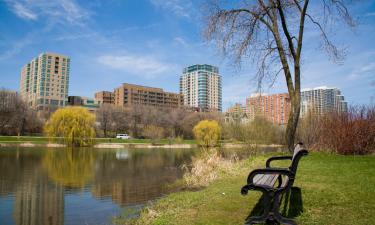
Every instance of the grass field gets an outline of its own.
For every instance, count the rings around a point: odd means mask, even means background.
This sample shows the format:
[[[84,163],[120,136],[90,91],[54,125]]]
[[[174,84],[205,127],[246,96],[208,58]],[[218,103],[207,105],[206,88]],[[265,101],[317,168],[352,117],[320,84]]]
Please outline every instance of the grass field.
[[[293,191],[291,196],[292,202],[284,214],[296,220],[298,224],[351,225],[366,225],[375,224],[375,156],[343,156],[320,153],[312,153],[308,156],[303,158],[300,163]],[[221,175],[220,178],[206,188],[199,191],[186,191],[172,194],[160,200],[145,210],[137,221],[128,221],[116,220],[120,224],[171,224],[175,225],[182,224],[221,224],[226,225],[243,224],[247,216],[251,213],[261,196],[258,192],[251,191],[245,196],[240,195],[240,189],[245,183],[248,172],[255,168],[263,167],[267,156],[256,156],[241,162],[235,165],[233,171]]]

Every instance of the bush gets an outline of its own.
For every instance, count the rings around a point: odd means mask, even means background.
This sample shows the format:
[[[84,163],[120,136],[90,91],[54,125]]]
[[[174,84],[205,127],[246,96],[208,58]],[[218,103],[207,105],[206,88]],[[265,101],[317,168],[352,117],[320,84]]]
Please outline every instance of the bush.
[[[183,177],[183,180],[187,188],[192,188],[205,187],[209,185],[210,183],[218,178],[220,172],[225,171],[227,172],[233,167],[234,163],[237,159],[236,156],[233,160],[231,159],[226,159],[221,156],[219,152],[215,149],[211,149],[203,151],[201,155],[192,159],[191,169],[189,170],[187,166],[182,166],[186,170]]]
[[[209,147],[213,147],[219,144],[219,142],[221,135],[221,129],[217,121],[211,120],[202,120],[193,128],[193,132],[198,144],[201,146]]]
[[[224,125],[223,133],[224,133],[226,139],[236,140],[251,144],[285,144],[285,130],[282,126],[276,125],[269,121],[265,118],[261,117],[256,117],[253,121],[246,123],[228,123]]]
[[[312,147],[319,150],[330,150],[337,153],[346,155],[351,154],[364,154],[375,153],[375,107],[361,106],[350,107],[347,113],[343,113],[333,112],[320,117],[311,115],[303,120],[299,129],[299,137],[304,143],[308,143]]]
[[[95,123],[95,116],[86,109],[79,107],[68,107],[59,109],[53,113],[51,117],[47,122],[45,126],[45,131],[46,135],[52,138],[57,137],[63,137],[64,143],[70,146],[83,146],[92,145],[95,137],[95,131],[94,127]]]
[[[161,139],[164,135],[164,129],[161,127],[156,126],[152,125],[147,125],[143,130],[143,136],[147,138],[151,139],[152,144],[155,144],[157,140]]]

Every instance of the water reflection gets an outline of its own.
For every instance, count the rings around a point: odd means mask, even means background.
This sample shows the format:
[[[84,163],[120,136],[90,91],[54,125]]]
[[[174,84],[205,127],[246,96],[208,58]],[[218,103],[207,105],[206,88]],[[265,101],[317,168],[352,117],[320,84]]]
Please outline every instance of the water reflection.
[[[165,193],[169,191],[164,184],[172,183],[178,177],[182,177],[182,172],[179,167],[185,162],[189,160],[191,155],[191,151],[180,150],[171,154],[171,150],[166,151],[152,151],[148,152],[142,151],[134,151],[130,157],[118,159],[119,152],[115,156],[112,154],[101,154],[95,165],[95,174],[96,174],[92,191],[94,196],[100,198],[111,198],[113,201],[122,206],[143,203],[160,196],[160,193]],[[125,152],[120,155],[125,155]]]
[[[41,166],[41,156],[33,151],[29,152],[22,152],[17,150],[15,151],[9,151],[1,152],[0,157],[0,198],[3,198],[8,195],[13,196],[13,213],[8,210],[2,210],[3,206],[0,200],[0,224],[35,225],[45,224],[52,225],[60,225],[64,224],[64,197],[63,186],[52,184],[48,181],[45,171]]]
[[[182,176],[181,165],[189,161],[195,150],[162,150],[158,149],[134,150],[57,149],[6,149],[2,148],[0,152],[0,224],[33,225],[94,224],[108,224],[112,216],[121,211],[120,207],[133,208],[139,212],[141,205],[173,190],[167,189],[165,185],[171,183]]]
[[[174,190],[166,186],[182,176],[181,165],[190,162],[192,155],[196,154],[198,150],[180,149],[120,149],[114,150],[106,149],[62,149],[0,148],[0,225],[77,225],[88,224],[92,225],[109,224],[112,218],[125,210],[129,213],[129,217],[137,215],[146,202],[160,197]],[[221,153],[226,157],[231,157],[236,153],[240,158],[247,157],[251,151],[228,150]]]
[[[47,150],[42,162],[43,166],[46,170],[50,179],[58,184],[62,185],[69,188],[77,188],[82,187],[86,184],[93,179],[94,174],[93,167],[94,161],[95,159],[93,151],[89,149],[77,149],[69,148],[63,151],[61,150],[51,149]]]

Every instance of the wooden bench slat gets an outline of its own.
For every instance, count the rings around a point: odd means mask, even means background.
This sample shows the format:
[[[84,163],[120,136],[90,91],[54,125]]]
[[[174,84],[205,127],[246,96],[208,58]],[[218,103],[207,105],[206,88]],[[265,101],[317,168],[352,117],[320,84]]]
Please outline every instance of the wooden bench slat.
[[[258,174],[260,175],[256,175],[253,180],[253,183],[259,183],[259,179],[260,180],[263,178],[264,174]]]
[[[278,177],[281,175],[275,174],[272,179],[271,182],[272,186],[274,186],[278,179]]]
[[[267,185],[267,180],[269,179],[269,175],[267,174],[266,173],[260,181],[259,179],[259,184],[263,185]]]
[[[277,174],[261,174],[263,175],[258,175],[254,177],[254,183],[259,185],[263,185],[273,187],[277,180],[279,175]]]

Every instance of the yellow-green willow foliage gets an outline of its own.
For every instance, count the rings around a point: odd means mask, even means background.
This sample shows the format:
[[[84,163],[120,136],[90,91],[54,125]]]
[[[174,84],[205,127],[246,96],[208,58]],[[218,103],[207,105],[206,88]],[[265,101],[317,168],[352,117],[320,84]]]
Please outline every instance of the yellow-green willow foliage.
[[[58,137],[62,137],[65,144],[72,146],[85,146],[93,144],[93,139],[95,136],[95,131],[94,127],[95,123],[95,115],[91,113],[86,109],[79,107],[69,107],[60,109],[54,112],[50,119],[47,122],[45,126],[45,131],[46,135],[52,138]]]
[[[211,120],[202,120],[193,128],[193,132],[196,139],[199,145],[207,147],[212,147],[218,145],[221,135],[221,128],[217,121]]]
[[[64,150],[49,149],[43,159],[43,167],[46,168],[49,177],[55,182],[66,187],[75,188],[80,188],[92,180],[94,175],[94,164],[95,158],[93,152],[89,149],[76,149],[68,148]]]

